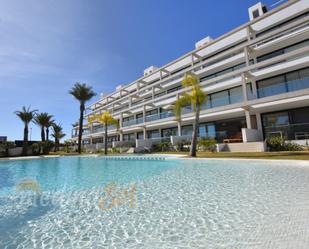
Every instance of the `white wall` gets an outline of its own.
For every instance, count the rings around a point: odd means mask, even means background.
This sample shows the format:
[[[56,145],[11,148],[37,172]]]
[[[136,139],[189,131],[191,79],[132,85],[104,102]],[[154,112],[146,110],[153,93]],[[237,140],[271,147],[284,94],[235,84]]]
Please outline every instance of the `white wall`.
[[[262,141],[262,132],[260,130],[254,129],[242,128],[242,134],[243,142],[251,142]]]

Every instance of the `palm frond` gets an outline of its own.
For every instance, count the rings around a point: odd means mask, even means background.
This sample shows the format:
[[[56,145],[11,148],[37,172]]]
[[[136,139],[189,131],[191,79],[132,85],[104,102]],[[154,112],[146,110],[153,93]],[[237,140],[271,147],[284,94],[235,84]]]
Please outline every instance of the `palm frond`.
[[[77,82],[72,88],[69,92],[69,94],[70,94],[81,103],[85,103],[86,102],[96,95],[97,94],[93,91],[91,86],[87,86],[85,83],[81,83]]]
[[[14,112],[22,121],[23,122],[26,124],[30,123],[32,121],[36,114],[38,110],[34,109],[36,110],[30,110],[30,105],[27,109],[25,106],[23,106],[21,111],[16,111]]]
[[[186,93],[184,93],[184,94],[180,96],[178,100],[176,102],[174,108],[175,115],[177,120],[180,121],[181,117],[182,108],[191,104],[191,101],[192,99],[190,95]]]

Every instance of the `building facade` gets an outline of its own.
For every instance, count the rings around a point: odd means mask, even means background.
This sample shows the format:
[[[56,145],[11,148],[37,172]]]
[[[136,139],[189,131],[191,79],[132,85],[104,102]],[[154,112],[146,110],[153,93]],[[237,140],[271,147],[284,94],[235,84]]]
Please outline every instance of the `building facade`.
[[[158,141],[172,138],[172,141],[191,136],[194,116],[192,106],[183,107],[182,119],[181,123],[176,121],[173,111],[173,105],[180,94],[188,90],[181,87],[181,80],[186,72],[193,72],[200,78],[201,86],[208,95],[208,99],[201,110],[200,119],[199,136],[213,138],[219,143],[246,142],[244,143],[263,141],[267,137],[277,135],[302,143],[309,138],[309,0],[291,0],[269,11],[260,3],[249,8],[249,22],[215,39],[208,37],[196,43],[195,49],[179,58],[159,68],[152,66],[146,69],[143,76],[130,84],[117,87],[115,92],[107,95],[102,95],[100,99],[88,107],[86,116],[101,113],[108,110],[119,122],[119,127],[108,127],[109,132],[108,143],[116,145],[122,142],[136,144],[136,140],[141,141],[145,140]],[[85,124],[83,139],[85,144],[103,143],[104,130],[101,124]],[[72,132],[72,140],[77,139],[78,126],[74,126]]]

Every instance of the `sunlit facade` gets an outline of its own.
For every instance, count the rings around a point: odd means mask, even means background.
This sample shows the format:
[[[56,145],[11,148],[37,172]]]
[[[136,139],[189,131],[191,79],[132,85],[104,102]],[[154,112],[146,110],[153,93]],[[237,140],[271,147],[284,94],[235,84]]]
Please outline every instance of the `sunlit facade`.
[[[196,43],[195,49],[175,60],[159,68],[153,66],[146,69],[142,77],[127,85],[117,87],[115,92],[106,95],[102,94],[99,100],[89,106],[86,115],[91,115],[109,111],[119,122],[119,128],[109,126],[108,143],[115,146],[124,142],[131,143],[133,147],[140,141],[154,141],[170,140],[174,142],[191,136],[194,117],[192,106],[183,107],[182,123],[176,121],[173,111],[173,105],[180,94],[187,90],[181,87],[181,80],[186,72],[193,72],[199,76],[202,87],[208,94],[208,101],[203,106],[200,116],[199,137],[215,138],[219,144],[228,144],[225,150],[233,150],[233,144],[246,144],[246,146],[237,145],[238,150],[246,150],[259,151],[264,150],[263,142],[268,136],[279,135],[303,144],[309,137],[309,1],[303,0],[293,1],[285,3],[269,11],[260,3],[249,8],[249,22],[215,39],[208,37]],[[85,124],[83,139],[85,144],[92,144],[103,143],[103,128],[101,124]],[[78,126],[72,129],[72,140],[76,139]]]

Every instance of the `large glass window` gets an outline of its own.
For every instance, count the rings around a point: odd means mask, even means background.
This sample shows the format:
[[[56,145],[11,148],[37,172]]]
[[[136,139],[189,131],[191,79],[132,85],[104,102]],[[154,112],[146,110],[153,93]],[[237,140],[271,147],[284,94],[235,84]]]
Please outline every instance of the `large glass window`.
[[[162,137],[164,137],[177,136],[177,129],[178,131],[177,127],[173,127],[173,128],[162,129]]]
[[[150,138],[159,138],[160,136],[159,130],[153,130],[151,131],[147,131],[147,137]]]
[[[286,92],[286,88],[285,79],[283,75],[279,75],[281,76],[277,76],[259,81],[258,82],[257,84],[258,88],[258,95],[260,98],[263,97],[274,95]]]
[[[299,70],[280,75],[270,78],[258,81],[257,83],[258,91],[258,98],[270,96],[287,92],[300,90],[303,89],[309,88],[309,68],[306,68]]]
[[[215,124],[213,123],[208,123],[204,124],[200,124],[199,129],[199,135],[200,137],[215,138],[216,136],[216,131]]]
[[[280,136],[290,140],[309,139],[309,109],[308,107],[302,108],[289,110],[281,112],[277,112],[265,114],[262,116],[264,132],[266,138],[272,136]]]
[[[268,114],[263,116],[263,123],[264,127],[272,127],[282,125],[288,125],[289,123],[289,117],[287,112],[278,112],[280,113]]]
[[[138,132],[137,135],[137,139],[144,139],[144,133],[142,132]]]
[[[131,134],[124,134],[123,137],[123,141],[130,141],[135,140],[135,134],[133,133],[129,133]]]
[[[192,135],[193,130],[193,126],[191,125],[187,125],[189,126],[183,126],[182,129],[182,135],[187,136],[188,135]]]
[[[221,92],[215,93],[211,95],[211,101],[212,107],[223,106],[223,105],[227,105],[229,104],[229,100],[228,91],[223,91]]]
[[[229,90],[230,98],[230,102],[231,104],[241,102],[243,100],[242,87],[243,86],[238,86],[240,87],[236,87]]]

